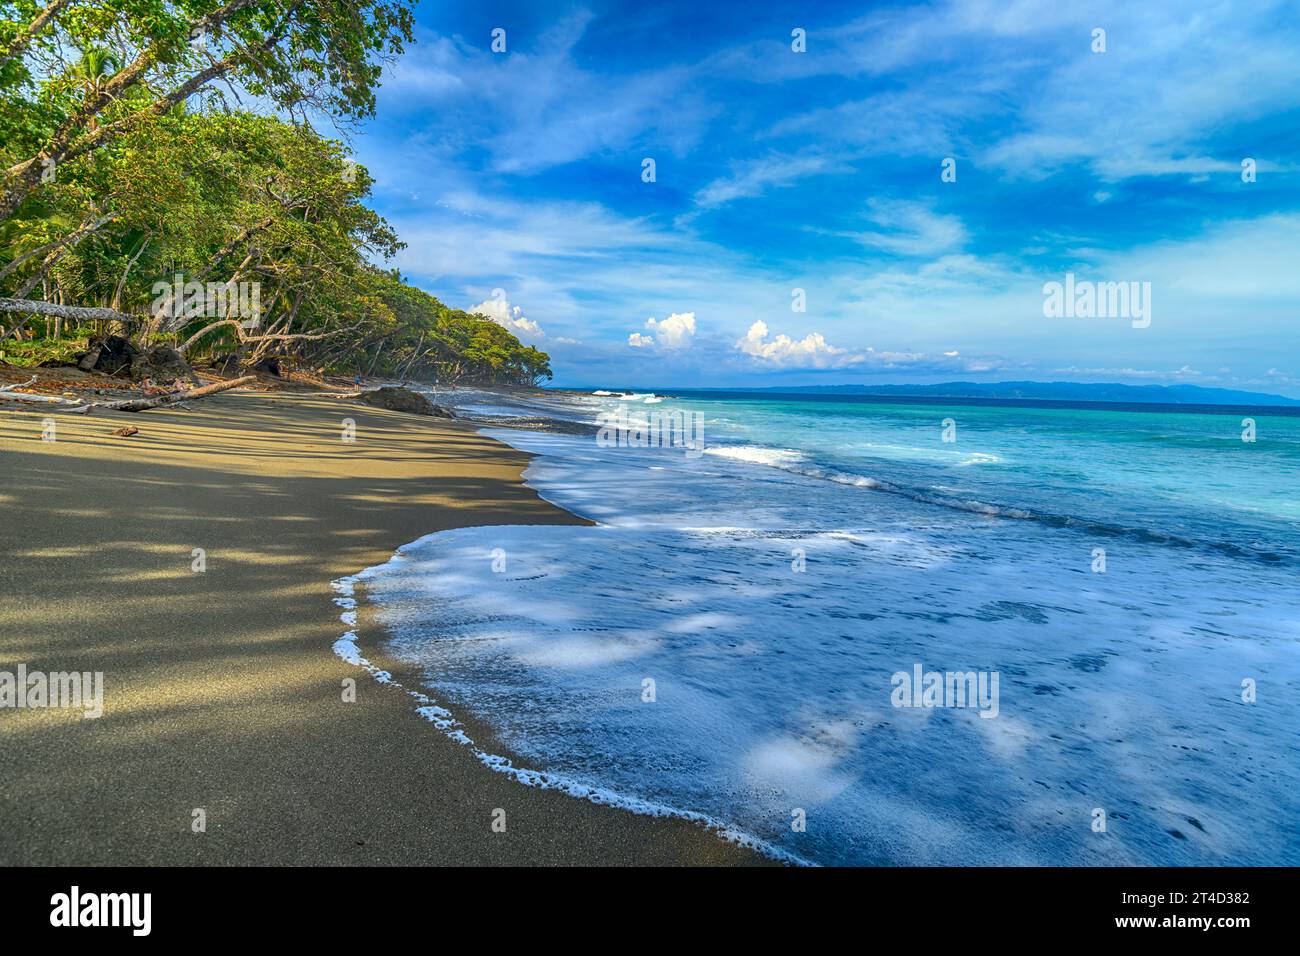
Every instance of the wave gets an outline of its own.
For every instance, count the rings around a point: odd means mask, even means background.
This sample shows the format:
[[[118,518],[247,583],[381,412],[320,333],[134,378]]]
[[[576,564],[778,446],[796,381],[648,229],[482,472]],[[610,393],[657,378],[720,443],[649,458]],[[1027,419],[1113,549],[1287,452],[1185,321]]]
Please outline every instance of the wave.
[[[741,446],[718,446],[706,447],[705,453],[711,455],[738,461],[775,466],[802,460],[805,456],[801,452],[791,449],[778,449],[761,446],[743,445]]]
[[[1259,548],[1228,541],[1195,538],[1145,527],[1118,524],[1078,515],[1054,513],[969,498],[953,497],[875,477],[847,472],[810,462],[804,454],[794,450],[748,445],[735,446],[714,446],[706,449],[706,454],[778,469],[802,476],[899,496],[921,503],[991,517],[1035,522],[1054,527],[1076,530],[1090,534],[1193,549],[1198,549],[1275,564],[1300,563],[1300,555],[1278,548]],[[976,453],[961,464],[988,463],[999,460],[996,456]]]
[[[356,631],[357,613],[356,586],[368,577],[381,572],[401,557],[402,551],[417,547],[434,537],[436,533],[399,548],[392,561],[331,582],[331,589],[338,595],[333,602],[343,610],[339,620],[349,629],[333,644],[333,651],[341,659],[366,671],[376,682],[406,693],[417,705],[416,712],[455,743],[469,748],[474,757],[492,771],[506,775],[524,785],[544,790],[556,790],[577,798],[651,817],[681,819],[704,827],[723,839],[781,862],[798,866],[812,866],[816,864],[784,849],[707,815],[619,793],[606,788],[586,784],[565,775],[515,766],[509,758],[487,752],[475,744],[452,713],[423,692],[407,687],[395,679],[390,672],[379,667],[363,656],[358,648]]]
[[[965,459],[957,463],[957,467],[962,467],[974,465],[1000,463],[1002,460],[999,456],[988,453],[975,453],[970,455]]]
[[[924,504],[996,518],[1034,522],[1048,526],[1079,531],[1088,534],[1204,551],[1262,562],[1271,565],[1300,565],[1300,553],[1290,549],[1198,537],[1163,531],[1147,526],[1119,524],[1081,515],[1053,512],[1000,502],[936,493],[934,486],[918,487],[887,478],[849,472],[812,460],[803,452],[794,449],[748,444],[714,444],[705,449],[706,454],[743,463],[775,468],[802,476],[894,495]],[[484,417],[477,419],[484,425],[580,435],[597,433],[595,423],[562,420],[542,411],[538,417],[509,419]],[[997,455],[976,451],[955,464],[958,468],[991,465],[1002,462]],[[635,393],[635,397],[643,399],[652,393]]]

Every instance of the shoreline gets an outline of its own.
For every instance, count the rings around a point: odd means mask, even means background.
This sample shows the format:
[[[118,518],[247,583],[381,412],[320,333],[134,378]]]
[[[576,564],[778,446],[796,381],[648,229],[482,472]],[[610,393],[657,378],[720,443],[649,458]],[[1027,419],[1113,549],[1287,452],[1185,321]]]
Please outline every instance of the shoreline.
[[[366,596],[366,580],[399,558],[406,549],[423,544],[439,532],[433,532],[397,548],[390,560],[332,582],[340,615],[341,636],[333,646],[335,654],[350,665],[366,672],[372,680],[404,696],[430,728],[469,752],[475,760],[493,772],[507,776],[521,786],[562,793],[574,799],[652,819],[681,821],[705,830],[725,842],[762,857],[765,863],[799,866],[816,865],[751,834],[709,816],[582,783],[562,775],[518,765],[521,759],[500,737],[495,728],[468,711],[453,711],[431,695],[411,666],[393,657],[380,646],[391,635],[378,618],[378,606]],[[582,524],[597,524],[575,516]]]
[[[529,456],[477,433],[479,426],[390,412],[327,396],[233,392],[193,406],[137,414],[55,415],[59,440],[41,441],[42,414],[12,410],[0,415],[0,453],[11,479],[0,495],[9,558],[0,603],[0,661],[50,670],[103,671],[106,713],[95,721],[61,710],[0,711],[0,862],[6,865],[549,864],[765,864],[772,862],[693,822],[646,816],[522,784],[484,765],[421,718],[407,697],[366,678],[356,680],[356,703],[341,700],[344,681],[361,675],[331,650],[342,629],[330,582],[385,561],[413,538],[457,526],[581,523],[522,484]],[[356,420],[357,444],[339,443],[339,422]],[[128,422],[141,430],[135,438],[112,438],[112,430]],[[205,551],[205,572],[190,569],[196,547]],[[491,828],[496,809],[506,810],[506,832]]]

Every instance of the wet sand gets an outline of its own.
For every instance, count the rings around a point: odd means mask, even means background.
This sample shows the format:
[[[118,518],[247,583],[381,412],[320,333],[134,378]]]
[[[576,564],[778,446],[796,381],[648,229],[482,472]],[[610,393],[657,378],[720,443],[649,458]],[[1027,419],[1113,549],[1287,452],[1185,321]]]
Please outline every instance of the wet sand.
[[[84,720],[78,711],[0,709],[0,865],[297,864],[739,864],[765,861],[690,822],[643,817],[520,784],[485,767],[419,717],[406,693],[381,685],[331,653],[342,627],[329,582],[388,559],[396,547],[438,529],[498,523],[573,523],[577,518],[539,499],[519,478],[528,458],[462,424],[384,411],[331,397],[233,392],[177,409],[83,415],[0,410],[0,670],[103,671],[105,683],[104,717]],[[362,650],[374,660],[383,635],[361,630]],[[42,418],[56,421],[57,441],[41,441]],[[356,420],[356,443],[340,441],[345,418]],[[343,702],[344,679],[356,679],[357,702]],[[492,831],[493,811],[506,810],[506,832]],[[141,429],[130,439],[110,436],[125,423]],[[194,571],[194,549],[203,549],[206,571]],[[198,808],[205,812],[206,833],[192,829]]]

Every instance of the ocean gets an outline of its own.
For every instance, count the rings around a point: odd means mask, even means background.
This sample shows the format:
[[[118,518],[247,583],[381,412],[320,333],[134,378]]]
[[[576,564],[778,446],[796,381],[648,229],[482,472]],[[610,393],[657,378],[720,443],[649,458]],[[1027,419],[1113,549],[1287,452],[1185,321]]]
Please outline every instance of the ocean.
[[[596,525],[479,527],[431,534],[339,585],[342,603],[369,600],[391,636],[382,647],[418,681],[416,705],[436,726],[521,781],[644,812],[687,816],[783,860],[826,865],[1296,865],[1300,860],[1300,421],[1295,409],[1231,409],[894,401],[862,397],[695,392],[507,397],[487,392],[434,390],[437,399],[480,421],[488,434],[535,456],[524,478],[543,497]],[[703,427],[704,447],[609,447],[596,436],[597,416],[622,410],[629,416],[684,412]],[[493,740],[470,740],[460,716],[492,729]],[[350,633],[338,651],[359,660]]]

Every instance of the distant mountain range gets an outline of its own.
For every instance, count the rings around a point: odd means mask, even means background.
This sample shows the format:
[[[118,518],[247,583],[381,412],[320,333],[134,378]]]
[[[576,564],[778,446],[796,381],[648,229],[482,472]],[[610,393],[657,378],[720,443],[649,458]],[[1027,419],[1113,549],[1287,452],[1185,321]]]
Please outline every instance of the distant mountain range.
[[[1114,383],[1026,382],[984,383],[960,382],[924,385],[865,385],[787,386],[732,390],[794,393],[866,395],[908,397],[961,398],[1003,400],[1077,401],[1164,404],[1298,406],[1300,400],[1271,394],[1193,385],[1129,385]]]

